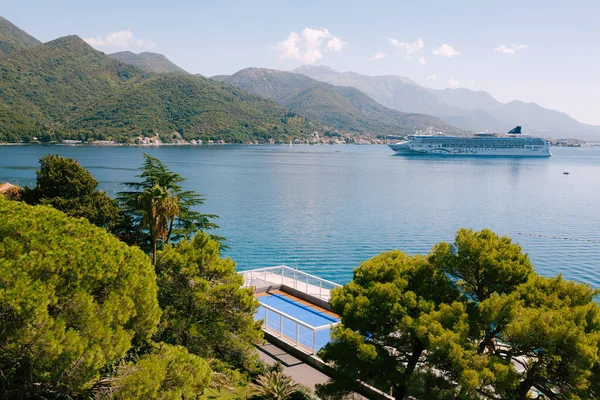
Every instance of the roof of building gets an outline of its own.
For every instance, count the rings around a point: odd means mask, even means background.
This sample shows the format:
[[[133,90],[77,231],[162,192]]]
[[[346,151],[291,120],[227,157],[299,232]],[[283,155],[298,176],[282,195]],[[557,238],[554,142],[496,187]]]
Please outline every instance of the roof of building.
[[[6,182],[4,183],[0,183],[0,193],[6,193],[10,191],[17,190],[19,189],[19,187],[15,185]]]

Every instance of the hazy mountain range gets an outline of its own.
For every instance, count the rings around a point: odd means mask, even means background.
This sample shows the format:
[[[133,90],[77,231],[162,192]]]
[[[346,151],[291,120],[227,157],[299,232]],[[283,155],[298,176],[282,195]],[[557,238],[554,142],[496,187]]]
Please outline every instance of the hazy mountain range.
[[[383,106],[356,88],[337,86],[321,82],[301,74],[270,69],[252,68],[246,68],[230,76],[217,76],[211,78],[232,84],[246,91],[271,99],[301,115],[321,124],[340,130],[359,133],[366,132],[378,135],[402,135],[411,134],[418,130],[424,130],[430,128],[456,134],[466,133],[445,123],[439,119],[425,114],[407,113],[400,112]]]
[[[487,92],[470,90],[465,88],[437,90],[426,88],[407,78],[399,76],[367,76],[352,72],[338,72],[326,66],[302,66],[293,71],[334,85],[356,87],[384,106],[405,112],[426,113],[437,117],[452,125],[477,132],[505,132],[517,125],[523,125],[524,132],[551,138],[577,138],[587,140],[600,140],[600,127],[581,123],[565,113],[544,108],[534,103],[525,103],[517,100],[507,103],[500,103]]]

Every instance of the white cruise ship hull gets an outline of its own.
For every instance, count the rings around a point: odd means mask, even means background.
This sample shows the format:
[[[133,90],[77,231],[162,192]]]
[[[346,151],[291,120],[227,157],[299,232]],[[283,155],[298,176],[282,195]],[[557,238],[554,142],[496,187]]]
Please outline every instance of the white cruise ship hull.
[[[401,155],[429,155],[452,156],[509,156],[532,157],[547,157],[551,156],[550,147],[549,143],[543,139],[537,138],[527,138],[523,137],[517,138],[490,138],[488,137],[476,138],[445,136],[416,136],[409,136],[409,140],[393,144],[388,145],[392,150]]]

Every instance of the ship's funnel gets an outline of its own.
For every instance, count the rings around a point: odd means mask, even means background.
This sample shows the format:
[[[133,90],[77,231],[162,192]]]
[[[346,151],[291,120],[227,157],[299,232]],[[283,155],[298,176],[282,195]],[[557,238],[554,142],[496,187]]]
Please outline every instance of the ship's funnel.
[[[509,131],[508,134],[519,134],[523,133],[521,131],[521,126],[516,126],[516,127]]]

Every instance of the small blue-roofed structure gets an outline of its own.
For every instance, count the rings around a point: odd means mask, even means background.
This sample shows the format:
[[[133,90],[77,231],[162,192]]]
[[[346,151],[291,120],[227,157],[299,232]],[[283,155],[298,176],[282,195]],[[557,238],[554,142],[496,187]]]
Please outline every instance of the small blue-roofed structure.
[[[335,314],[329,304],[332,290],[340,285],[286,266],[279,266],[240,272],[244,277],[244,287],[253,287],[257,299],[261,304],[255,315],[255,320],[262,320],[265,333],[279,339],[309,355],[315,356],[318,351],[330,341],[330,329],[340,322],[340,317]]]

